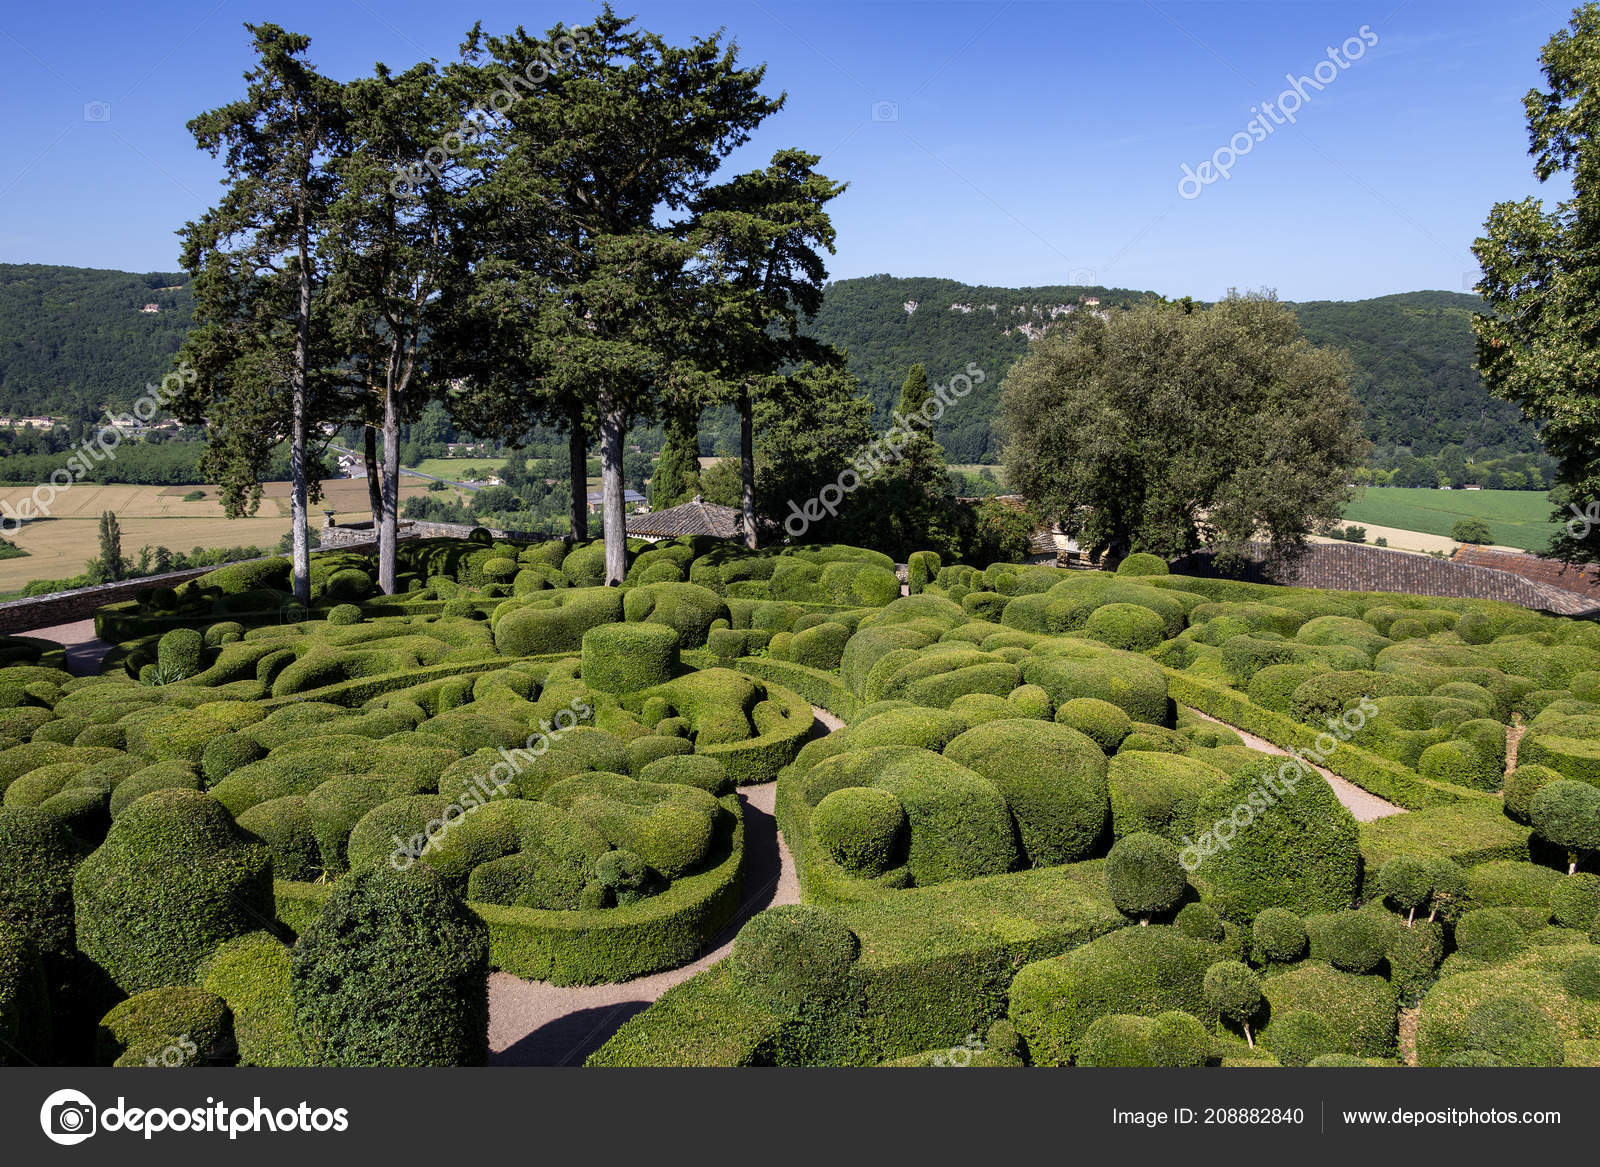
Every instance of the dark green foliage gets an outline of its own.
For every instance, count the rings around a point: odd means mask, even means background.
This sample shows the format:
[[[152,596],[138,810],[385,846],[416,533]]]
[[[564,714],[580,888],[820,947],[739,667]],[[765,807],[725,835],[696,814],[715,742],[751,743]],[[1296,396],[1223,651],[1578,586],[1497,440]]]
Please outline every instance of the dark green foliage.
[[[1143,553],[1137,553],[1126,556],[1118,565],[1116,570],[1118,575],[1144,576],[1167,575],[1170,570],[1166,561],[1159,556]]]
[[[1305,1066],[1318,1057],[1333,1052],[1337,1041],[1331,1026],[1320,1014],[1305,1010],[1291,1010],[1273,1019],[1266,1045],[1284,1066]]]
[[[127,994],[190,981],[198,963],[219,944],[257,928],[274,917],[270,854],[266,848],[249,842],[218,802],[190,790],[159,790],[129,805],[113,824],[104,843],[77,868],[73,882],[78,948]]]
[[[1301,913],[1340,910],[1354,902],[1359,891],[1360,859],[1356,823],[1325,781],[1289,762],[1263,761],[1240,768],[1231,784],[1202,799],[1197,817],[1199,862],[1191,868],[1191,878],[1205,898],[1231,919],[1247,920],[1266,907],[1279,906]],[[1216,824],[1225,820],[1235,827],[1230,843],[1206,855],[1205,833],[1222,842]],[[1234,816],[1237,806],[1252,809],[1262,806],[1241,825]]]
[[[1198,940],[1220,943],[1225,939],[1225,928],[1222,919],[1209,905],[1198,902],[1191,902],[1181,907],[1174,920],[1174,926],[1184,934]]]
[[[48,1065],[51,1057],[52,1041],[51,1007],[47,979],[36,944],[21,922],[0,915],[0,1066]]]
[[[343,835],[339,839],[335,862],[326,861],[319,845],[314,821],[304,796],[291,795],[258,804],[239,814],[237,821],[239,828],[265,844],[272,852],[274,879],[308,881],[318,877],[327,866],[337,870],[343,866]]]
[[[1396,918],[1389,913],[1373,910],[1353,910],[1309,917],[1306,922],[1313,958],[1327,961],[1340,970],[1363,975],[1376,971],[1384,960],[1398,926]]]
[[[1278,1054],[1280,1043],[1306,1055],[1306,1060],[1325,1052],[1340,1052],[1366,1057],[1384,1057],[1393,1055],[1397,1022],[1397,1000],[1393,986],[1383,977],[1358,975],[1340,971],[1320,961],[1308,960],[1263,979],[1262,986],[1268,1011],[1259,1036],[1263,1044]],[[1334,1040],[1313,1052],[1299,1030],[1303,1022],[1292,1023],[1281,1036],[1273,1032],[1287,1015],[1304,1010],[1322,1018]]]
[[[144,767],[119,782],[110,795],[108,810],[113,819],[121,815],[126,807],[136,800],[156,790],[174,789],[201,790],[203,786],[202,780],[191,764],[183,761],[166,761]]]
[[[1107,776],[1113,831],[1118,838],[1145,830],[1177,842],[1191,833],[1201,799],[1229,784],[1229,775],[1208,763],[1174,753],[1158,752],[1152,747],[1133,749],[1141,735],[1136,730],[1124,743],[1124,748],[1109,760]]]
[[[550,592],[548,601],[541,599],[539,606],[522,606],[503,613],[494,623],[495,649],[506,657],[577,651],[581,649],[582,636],[589,629],[622,620],[623,596],[618,589],[588,586]]]
[[[1587,930],[1600,914],[1600,874],[1578,873],[1567,877],[1554,886],[1549,897],[1551,916],[1556,923],[1564,927]]]
[[[357,604],[345,603],[337,605],[328,611],[326,619],[329,624],[335,626],[347,626],[361,624],[363,617],[362,610]]]
[[[1461,1040],[1465,1048],[1484,1051],[1502,1064],[1518,1066],[1559,1066],[1563,1064],[1564,1046],[1560,1029],[1537,1003],[1510,996],[1493,996],[1479,1003],[1467,1016],[1461,1030]]]
[[[315,1064],[339,1066],[381,1065],[392,1066],[479,1065],[487,1060],[489,942],[486,925],[426,865],[415,865],[403,873],[385,865],[341,878],[323,910],[294,946],[290,980],[297,1021]]]
[[[1376,878],[1378,888],[1391,904],[1411,918],[1427,901],[1433,891],[1433,869],[1426,861],[1415,857],[1401,856],[1387,862],[1378,870]]]
[[[72,884],[74,871],[86,851],[53,814],[37,808],[0,807],[0,921],[30,936],[45,959],[52,961],[65,960],[73,951],[73,915]]]
[[[1445,954],[1445,940],[1443,927],[1439,922],[1423,920],[1395,931],[1386,954],[1389,965],[1391,980],[1404,1003],[1415,1002],[1433,982],[1436,972]]]
[[[205,645],[202,634],[192,629],[183,628],[173,630],[163,635],[158,643],[157,662],[163,681],[169,682],[196,675],[202,670]]]
[[[202,966],[199,973],[201,987],[225,1001],[232,1016],[232,1026],[240,1065],[272,1067],[308,1065],[308,1056],[296,1027],[290,981],[291,949],[270,932],[257,931],[222,945]]]
[[[201,769],[209,785],[214,785],[238,768],[264,758],[268,751],[253,737],[244,732],[221,733],[206,743],[201,756]]]
[[[1015,866],[1018,858],[1013,823],[1005,800],[993,783],[950,759],[921,755],[892,759],[875,778],[872,784],[897,796],[906,813],[910,834],[907,864],[916,885],[924,886],[1004,872]]]
[[[1160,725],[1170,724],[1166,679],[1160,667],[1148,659],[1128,654],[1114,654],[1084,659],[1034,658],[1023,665],[1023,680],[1044,688],[1057,708],[1073,698],[1084,697],[1098,698],[1119,706],[1134,720]]]
[[[1168,840],[1148,833],[1138,833],[1121,838],[1112,848],[1105,862],[1107,888],[1113,902],[1119,910],[1144,922],[1175,907],[1188,887],[1176,850]]]
[[[1526,823],[1530,822],[1531,805],[1534,795],[1545,785],[1562,778],[1558,772],[1545,766],[1534,764],[1521,764],[1505,779],[1504,792],[1505,814],[1519,822]]]
[[[641,781],[649,783],[676,783],[697,787],[717,797],[730,793],[734,786],[725,768],[714,758],[696,755],[661,757],[643,767],[636,776]]]
[[[1147,608],[1132,604],[1111,603],[1097,607],[1084,624],[1084,634],[1113,648],[1141,652],[1156,646],[1165,638],[1165,623],[1161,616]]]
[[[1206,970],[1203,983],[1206,1000],[1216,1014],[1223,1019],[1248,1031],[1262,1008],[1263,998],[1260,980],[1247,966],[1237,961],[1219,961]]]
[[[1028,963],[1014,976],[1009,993],[1009,1017],[1026,1041],[1033,1065],[1066,1065],[1072,1060],[1087,1028],[1101,1016],[1117,1013],[1153,1014],[1176,1009],[1201,1017],[1209,1011],[1202,983],[1207,969],[1222,955],[1217,946],[1191,939],[1170,926],[1122,927],[1057,957]]]
[[[1150,1064],[1161,1067],[1197,1067],[1205,1064],[1210,1056],[1211,1038],[1202,1022],[1194,1015],[1181,1011],[1164,1011],[1154,1018],[1149,1040]]]
[[[629,622],[647,621],[669,627],[676,632],[680,648],[697,648],[705,644],[714,620],[728,620],[729,612],[723,599],[710,589],[691,583],[666,583],[633,588],[626,592],[624,603],[626,618]]]
[[[904,852],[907,826],[905,812],[898,799],[888,791],[861,787],[837,790],[823,798],[812,812],[811,826],[818,840],[835,862],[852,875],[867,878],[875,877],[900,862]]]
[[[584,632],[582,640],[582,676],[585,684],[598,691],[616,694],[637,692],[668,681],[678,665],[679,638],[673,629],[655,623],[606,624]]]
[[[1084,1033],[1076,1054],[1076,1064],[1085,1067],[1147,1068],[1153,1065],[1151,1054],[1154,1020],[1131,1014],[1109,1014],[1097,1018]]]
[[[1600,1002],[1600,954],[1588,954],[1578,958],[1571,963],[1563,974],[1563,988],[1571,997],[1590,1002]]]
[[[1600,788],[1585,782],[1562,779],[1541,786],[1529,803],[1529,817],[1535,831],[1552,843],[1567,850],[1575,869],[1578,854],[1600,850]]]
[[[1523,933],[1511,916],[1501,909],[1486,908],[1467,911],[1456,924],[1455,939],[1457,950],[1464,956],[1476,961],[1493,963],[1505,960],[1522,950],[1526,944]]]
[[[943,756],[983,776],[999,790],[1017,826],[1023,849],[1033,866],[1047,866],[1085,858],[1092,854],[1105,832],[1109,811],[1104,753],[1095,742],[1070,727],[1029,719],[991,721],[960,734],[945,747]]]
[[[1296,961],[1306,954],[1308,937],[1305,925],[1300,917],[1283,908],[1269,907],[1258,913],[1252,923],[1252,939],[1255,958],[1262,963],[1283,963]]]
[[[854,933],[827,910],[809,905],[788,905],[769,909],[752,918],[738,933],[729,959],[738,981],[753,998],[768,1007],[786,1014],[837,999],[844,991],[860,946]]]
[[[237,1058],[232,1015],[224,999],[193,985],[171,985],[139,993],[113,1007],[99,1022],[96,1057],[103,1065],[168,1067],[234,1064]]]

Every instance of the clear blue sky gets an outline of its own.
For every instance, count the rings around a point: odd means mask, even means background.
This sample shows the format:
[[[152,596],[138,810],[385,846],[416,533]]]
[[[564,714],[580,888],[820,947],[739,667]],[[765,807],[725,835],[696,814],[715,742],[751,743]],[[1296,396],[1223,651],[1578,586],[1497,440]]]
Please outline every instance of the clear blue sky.
[[[946,3],[637,0],[615,6],[674,41],[725,27],[748,61],[768,63],[768,89],[788,92],[788,103],[729,164],[750,169],[783,145],[824,154],[823,171],[851,184],[833,212],[839,235],[834,278],[885,272],[1002,285],[1090,282],[1213,299],[1229,288],[1276,288],[1284,299],[1353,298],[1426,288],[1460,289],[1476,278],[1469,247],[1493,202],[1534,193],[1520,99],[1538,81],[1537,50],[1570,14],[1565,3],[1368,0],[1359,3],[986,0]],[[177,268],[174,231],[216,197],[218,168],[184,130],[190,116],[239,96],[248,59],[244,21],[271,21],[312,36],[311,58],[328,74],[347,80],[381,61],[398,68],[428,57],[450,59],[473,18],[492,30],[583,23],[598,7],[585,1],[450,4],[418,0],[145,0],[133,3],[10,3],[0,19],[0,261],[54,263],[145,271]],[[1299,110],[1193,200],[1178,196],[1182,163],[1197,168],[1255,116],[1250,107],[1275,97],[1365,25],[1378,40]]]

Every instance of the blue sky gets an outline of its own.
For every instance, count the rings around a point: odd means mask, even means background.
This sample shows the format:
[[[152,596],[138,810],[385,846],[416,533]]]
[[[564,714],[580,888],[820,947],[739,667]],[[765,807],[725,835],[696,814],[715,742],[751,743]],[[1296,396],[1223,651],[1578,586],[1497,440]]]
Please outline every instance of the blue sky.
[[[1540,192],[1529,166],[1520,98],[1539,81],[1537,51],[1568,18],[1570,4],[1360,0],[1356,3],[1000,0],[948,3],[637,0],[615,6],[671,40],[725,28],[750,62],[767,62],[769,91],[787,91],[788,102],[727,165],[748,170],[786,145],[824,154],[823,171],[851,187],[833,206],[839,241],[831,275],[929,275],[1004,286],[1091,282],[1214,299],[1230,288],[1275,288],[1284,299],[1353,298],[1426,288],[1461,289],[1476,278],[1469,247],[1492,203]],[[450,5],[416,0],[237,0],[116,4],[78,2],[12,6],[0,19],[0,115],[0,259],[148,271],[177,268],[174,231],[216,197],[219,169],[184,130],[189,117],[241,95],[248,58],[244,21],[271,21],[312,36],[311,58],[328,74],[348,80],[380,60],[398,68],[429,57],[449,59],[474,18],[491,31],[584,22],[599,6],[585,2]],[[1198,168],[1284,89],[1365,26],[1377,41],[1305,102],[1292,123],[1276,128],[1192,200],[1178,194],[1183,164]]]

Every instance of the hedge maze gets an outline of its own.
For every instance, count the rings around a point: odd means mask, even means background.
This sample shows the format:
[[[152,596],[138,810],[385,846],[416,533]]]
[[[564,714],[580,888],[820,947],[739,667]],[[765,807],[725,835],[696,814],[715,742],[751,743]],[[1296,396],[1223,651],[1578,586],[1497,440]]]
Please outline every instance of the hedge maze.
[[[0,643],[0,1064],[446,1065],[486,1061],[489,970],[566,986],[619,981],[689,964],[736,918],[748,856],[741,787],[776,782],[776,814],[804,900],[745,922],[729,954],[630,1020],[589,1060],[596,1065],[1600,1065],[1600,627],[1485,602],[1292,589],[1170,576],[1161,560],[1133,555],[1114,574],[1001,564],[982,570],[915,554],[903,589],[888,558],[856,547],[804,546],[754,552],[698,537],[634,546],[624,587],[604,588],[601,545],[473,539],[403,543],[398,593],[383,597],[362,554],[316,555],[310,608],[291,603],[285,560],[237,564],[96,615],[111,652],[97,677],[71,677],[57,649],[19,637]],[[1359,822],[1316,766],[1391,804],[1388,816]],[[824,734],[813,706],[845,723]]]

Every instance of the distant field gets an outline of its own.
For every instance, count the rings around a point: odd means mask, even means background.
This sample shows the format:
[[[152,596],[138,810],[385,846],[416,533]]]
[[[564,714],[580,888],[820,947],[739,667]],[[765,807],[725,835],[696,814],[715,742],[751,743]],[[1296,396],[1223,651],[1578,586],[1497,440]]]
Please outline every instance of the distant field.
[[[1343,512],[1346,522],[1378,525],[1449,537],[1454,523],[1466,517],[1487,519],[1495,543],[1531,551],[1543,551],[1559,527],[1548,519],[1553,507],[1542,491],[1448,491],[1418,488],[1369,487]]]
[[[489,456],[478,458],[431,458],[422,460],[410,469],[415,469],[421,473],[449,480],[456,480],[467,468],[476,468],[484,477],[496,472],[505,461],[504,457]]]
[[[98,552],[98,520],[102,511],[114,511],[121,527],[123,556],[133,558],[144,544],[188,553],[196,547],[275,546],[289,527],[289,483],[264,483],[264,497],[256,517],[230,520],[224,516],[215,485],[150,486],[78,484],[60,493],[51,506],[49,520],[29,522],[8,538],[30,554],[0,561],[0,594],[15,592],[34,579],[58,579],[75,577]],[[360,521],[371,518],[365,480],[335,479],[323,484],[324,501],[314,505],[310,519],[314,529],[323,526],[322,508],[333,507],[338,521]],[[15,506],[32,488],[0,486],[0,498]],[[402,483],[401,499],[427,492],[419,479]],[[184,494],[203,489],[206,498],[185,503]]]

